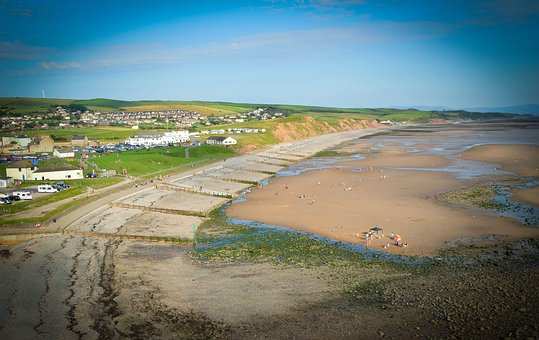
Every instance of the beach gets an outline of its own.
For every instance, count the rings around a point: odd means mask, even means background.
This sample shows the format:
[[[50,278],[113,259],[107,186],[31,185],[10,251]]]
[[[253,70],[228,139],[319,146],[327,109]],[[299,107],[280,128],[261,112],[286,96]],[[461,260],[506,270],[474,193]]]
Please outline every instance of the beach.
[[[517,201],[523,202],[529,204],[536,206],[539,206],[539,187],[535,187],[533,188],[521,189],[517,189],[513,191],[513,198]]]
[[[539,176],[539,145],[507,145],[491,144],[489,145],[482,145],[471,148],[462,154],[462,158],[468,160],[473,160],[497,164],[501,166],[505,170],[513,172],[518,175],[523,176]]]
[[[412,152],[393,142],[387,142],[373,149],[373,143],[363,139],[352,145],[343,146],[339,151],[347,152],[362,151],[363,159],[358,160],[345,157],[329,168],[305,172],[297,176],[276,177],[269,185],[254,190],[246,195],[246,199],[230,206],[227,210],[228,216],[239,219],[255,221],[294,229],[391,253],[406,255],[434,255],[451,245],[539,237],[539,229],[523,225],[515,219],[501,216],[491,209],[484,209],[454,200],[450,202],[440,199],[441,193],[458,192],[474,185],[482,189],[477,193],[489,192],[489,186],[498,178],[507,178],[507,170],[522,176],[534,176],[537,163],[537,147],[530,145],[483,145],[470,148],[451,156],[420,152]],[[473,179],[463,180],[456,177],[460,174],[447,171],[459,159],[488,162],[493,169],[500,172],[500,176],[480,176]],[[514,199],[537,205],[537,188],[516,190]],[[420,138],[413,148],[423,150],[432,149],[436,144],[427,143]],[[375,225],[384,229],[366,240],[365,234]],[[401,240],[399,247],[395,245],[395,235]]]

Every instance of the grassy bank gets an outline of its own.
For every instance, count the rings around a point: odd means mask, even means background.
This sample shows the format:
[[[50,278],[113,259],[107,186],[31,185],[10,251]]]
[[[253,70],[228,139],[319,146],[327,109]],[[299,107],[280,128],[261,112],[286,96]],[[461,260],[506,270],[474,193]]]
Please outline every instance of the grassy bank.
[[[181,169],[200,165],[234,156],[236,152],[232,149],[220,146],[203,145],[189,149],[189,158],[185,158],[185,147],[179,147],[158,148],[146,150],[127,151],[119,153],[95,154],[87,161],[93,163],[102,169],[115,170],[120,174],[126,171],[128,175],[136,176],[155,175],[172,170],[176,171]]]

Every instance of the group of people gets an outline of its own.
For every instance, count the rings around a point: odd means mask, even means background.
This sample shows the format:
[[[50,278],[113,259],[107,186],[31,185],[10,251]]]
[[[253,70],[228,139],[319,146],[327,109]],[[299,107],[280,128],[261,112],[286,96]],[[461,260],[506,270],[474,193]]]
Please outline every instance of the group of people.
[[[365,239],[368,245],[369,241],[375,238],[380,240],[384,236],[382,226],[374,225],[369,231],[364,233]],[[389,236],[389,239],[392,241],[386,243],[383,248],[388,249],[392,245],[399,247],[407,247],[407,243],[403,241],[401,235],[392,232]],[[360,237],[358,233],[356,233],[356,237]]]
[[[398,234],[391,233],[390,238],[394,243],[395,246],[402,247],[407,247],[407,243],[405,243],[402,239],[402,237]]]

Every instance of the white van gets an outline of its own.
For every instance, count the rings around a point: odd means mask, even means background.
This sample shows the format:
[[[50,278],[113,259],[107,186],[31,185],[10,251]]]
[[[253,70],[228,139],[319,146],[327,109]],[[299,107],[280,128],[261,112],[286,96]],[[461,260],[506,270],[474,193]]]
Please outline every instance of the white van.
[[[17,191],[12,193],[13,196],[17,196],[22,200],[32,200],[32,195],[30,191]]]
[[[52,186],[53,185],[46,184],[42,184],[44,185],[38,185],[38,192],[41,193],[51,193],[58,192],[58,189]]]

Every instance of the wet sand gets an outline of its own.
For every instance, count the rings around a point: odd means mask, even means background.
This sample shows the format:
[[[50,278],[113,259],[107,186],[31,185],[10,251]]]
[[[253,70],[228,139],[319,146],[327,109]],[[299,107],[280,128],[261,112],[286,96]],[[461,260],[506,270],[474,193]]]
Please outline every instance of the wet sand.
[[[512,195],[512,197],[514,200],[529,204],[534,205],[539,207],[539,187],[534,187],[536,188],[519,189],[513,190]]]
[[[468,160],[474,160],[496,164],[500,165],[503,169],[514,173],[521,176],[539,176],[539,146],[535,145],[521,145],[517,144],[499,145],[492,144],[488,145],[482,145],[471,148],[462,154],[462,158]]]
[[[246,201],[232,205],[227,211],[228,215],[237,218],[284,226],[318,234],[332,239],[367,245],[362,234],[375,224],[382,225],[385,237],[369,241],[369,247],[383,250],[386,244],[391,243],[386,252],[409,255],[434,255],[448,242],[460,239],[488,239],[492,234],[501,239],[514,239],[539,236],[539,229],[524,227],[514,220],[500,217],[482,210],[450,206],[436,200],[436,194],[461,188],[467,185],[447,173],[425,172],[391,169],[380,167],[432,167],[445,166],[448,161],[445,157],[409,154],[392,148],[373,154],[364,160],[346,162],[342,168],[308,172],[300,176],[276,178],[270,185],[255,190],[248,195]],[[401,235],[407,247],[395,247],[387,236],[392,232]]]

